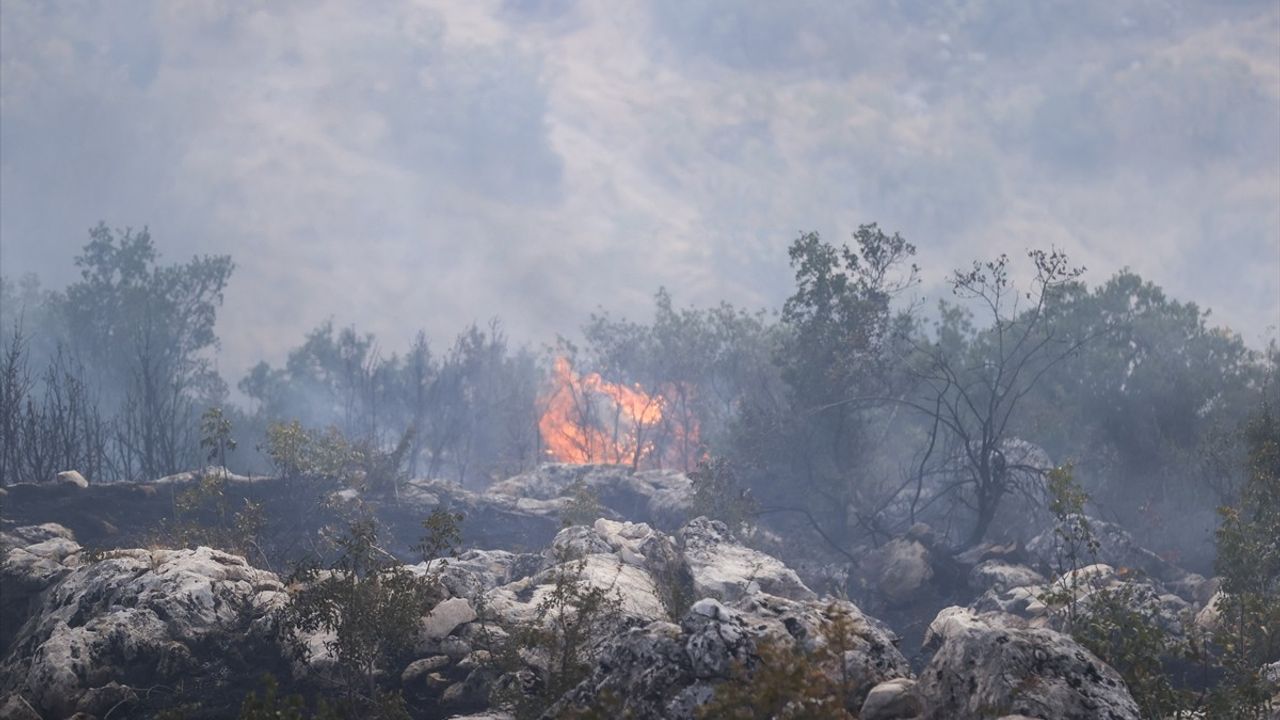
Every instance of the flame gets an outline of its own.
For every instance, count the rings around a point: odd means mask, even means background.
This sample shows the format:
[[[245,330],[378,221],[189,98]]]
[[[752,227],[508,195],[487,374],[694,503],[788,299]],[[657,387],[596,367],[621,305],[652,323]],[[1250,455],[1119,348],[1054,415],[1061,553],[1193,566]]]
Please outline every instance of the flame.
[[[670,412],[673,403],[661,393],[650,394],[638,385],[631,387],[606,381],[597,373],[578,375],[567,358],[559,357],[554,361],[551,390],[543,399],[545,409],[539,420],[539,428],[546,455],[555,461],[578,464],[599,463],[627,464],[636,467],[661,467],[664,463],[688,470],[696,460],[698,434],[696,421],[679,419],[680,413]],[[688,398],[687,389],[679,397]]]

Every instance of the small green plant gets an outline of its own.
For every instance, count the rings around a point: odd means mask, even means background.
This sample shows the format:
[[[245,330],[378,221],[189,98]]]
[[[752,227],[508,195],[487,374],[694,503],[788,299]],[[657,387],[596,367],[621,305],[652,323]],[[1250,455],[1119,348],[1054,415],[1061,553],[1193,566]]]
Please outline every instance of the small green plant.
[[[361,450],[350,443],[337,429],[331,427],[323,431],[310,430],[303,427],[299,421],[295,420],[287,423],[278,422],[270,424],[266,431],[264,443],[259,449],[266,454],[281,477],[287,481],[302,480],[338,480],[353,477],[360,464]]]
[[[499,667],[505,671],[531,673],[538,679],[533,692],[514,689],[499,694],[499,703],[509,706],[518,720],[530,720],[542,716],[543,712],[585,678],[590,671],[589,654],[592,642],[609,623],[613,622],[621,609],[621,600],[617,591],[594,584],[584,579],[587,559],[575,555],[569,547],[556,550],[555,564],[550,575],[550,588],[537,603],[533,620],[526,625],[512,629],[509,640],[495,654]]]
[[[306,647],[298,641],[303,633],[328,632],[334,636],[324,644],[336,660],[341,673],[346,706],[351,711],[376,712],[382,717],[397,717],[403,713],[378,685],[379,675],[389,672],[411,647],[420,618],[440,599],[439,587],[429,578],[417,577],[377,544],[376,525],[370,520],[358,520],[351,525],[346,535],[338,541],[339,556],[324,572],[312,565],[297,568],[292,579],[298,586],[286,611],[284,625],[300,655],[306,657]]]
[[[304,699],[299,695],[280,697],[278,683],[273,675],[268,674],[262,678],[262,697],[252,691],[244,700],[240,709],[239,720],[303,720],[307,718]]]
[[[465,518],[462,513],[454,513],[442,507],[436,507],[423,522],[424,535],[422,540],[414,549],[421,553],[423,558],[428,564],[428,571],[432,570],[429,564],[438,559],[442,566],[448,562],[448,558],[456,557],[462,541],[461,527]]]

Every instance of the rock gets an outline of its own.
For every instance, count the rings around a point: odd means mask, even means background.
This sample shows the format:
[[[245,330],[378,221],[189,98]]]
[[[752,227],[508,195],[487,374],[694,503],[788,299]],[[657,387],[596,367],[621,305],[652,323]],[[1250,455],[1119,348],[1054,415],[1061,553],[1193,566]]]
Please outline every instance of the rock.
[[[905,603],[917,597],[926,583],[930,581],[934,574],[930,552],[919,539],[897,538],[868,554],[861,567],[863,573],[877,590],[889,601],[895,603]]]
[[[1034,570],[1023,565],[1010,564],[998,559],[991,559],[980,562],[970,573],[968,580],[970,588],[978,592],[985,592],[991,589],[1001,593],[1014,588],[1045,584],[1045,578]]]
[[[92,716],[100,717],[138,701],[137,693],[131,688],[112,681],[101,687],[93,688],[84,693],[77,704],[77,711]]]
[[[858,716],[859,720],[902,720],[918,716],[922,710],[919,699],[914,695],[915,680],[908,678],[897,678],[880,683],[871,689],[862,705]]]
[[[521,500],[527,503],[545,503],[567,499],[576,484],[580,483],[597,496],[602,505],[614,514],[672,531],[687,518],[691,507],[692,483],[683,473],[669,470],[632,471],[626,466],[594,465],[544,464],[535,470],[492,485],[485,494],[490,497],[502,497]],[[555,510],[563,509],[562,502]]]
[[[1018,713],[1048,720],[1068,720],[1074,718],[1104,718],[1108,720],[1140,720],[1138,708],[1118,674],[1070,638],[1052,630],[1020,627],[1011,617],[999,614],[979,614],[965,608],[951,607],[939,612],[926,634],[926,645],[939,647],[922,674],[916,687],[924,706],[926,720],[981,720],[991,717],[995,708],[1004,713]]]
[[[796,573],[774,557],[745,547],[735,542],[725,524],[700,516],[682,528],[679,533],[680,544],[692,578],[695,597],[711,596],[730,601],[757,592],[799,600],[815,599],[816,595],[801,581]]]
[[[738,667],[751,667],[761,662],[755,648],[763,637],[796,644],[807,653],[828,642],[823,633],[838,613],[848,618],[852,633],[842,667],[829,668],[831,673],[843,672],[854,681],[853,707],[859,707],[870,690],[881,682],[910,674],[907,662],[895,648],[896,636],[848,602],[799,601],[758,593],[728,604],[708,598],[694,604],[678,625],[660,620],[627,630],[606,643],[591,674],[546,713],[545,717],[560,717],[591,706],[596,699],[606,694],[619,698],[621,706],[611,709],[618,717],[689,720],[697,716],[697,707],[712,697],[715,686]]]
[[[1188,574],[1149,550],[1138,545],[1129,533],[1117,525],[1091,517],[1086,519],[1098,545],[1097,559],[1101,563],[1117,568],[1127,568],[1140,571],[1147,576],[1163,582],[1176,582]],[[1033,538],[1027,545],[1027,552],[1041,569],[1048,571],[1054,568],[1057,561],[1060,539],[1052,528]]]
[[[1216,632],[1221,627],[1221,609],[1218,604],[1225,598],[1220,589],[1207,601],[1202,609],[1196,614],[1194,622],[1197,628],[1205,632],[1210,633]]]
[[[81,700],[110,692],[111,683],[141,688],[187,680],[194,676],[227,674],[222,662],[237,654],[254,655],[257,644],[274,649],[271,638],[253,638],[248,630],[268,610],[256,604],[263,592],[283,589],[275,575],[250,567],[242,558],[202,547],[195,550],[163,550],[114,553],[102,561],[74,568],[41,595],[31,620],[19,631],[0,670],[0,690],[24,692],[38,710],[49,716],[65,717],[76,711]],[[206,652],[210,643],[228,650],[223,654]]]
[[[667,612],[654,579],[644,570],[625,563],[616,556],[608,554],[591,554],[547,569],[531,577],[499,587],[485,594],[485,603],[494,618],[509,627],[536,621],[538,604],[553,591],[558,574],[564,573],[581,583],[603,589],[618,600],[623,615],[646,620],[667,619]]]
[[[79,471],[71,470],[57,473],[56,480],[58,484],[82,489],[90,487],[88,482]]]
[[[8,696],[0,706],[0,718],[7,720],[42,720],[41,716],[22,695],[16,693]]]
[[[429,572],[435,573],[450,596],[475,600],[483,593],[497,587],[532,575],[546,568],[548,564],[540,554],[526,553],[514,553],[502,550],[468,550],[453,558],[436,559],[408,567],[413,572],[421,576]]]
[[[443,655],[438,655],[417,660],[411,663],[401,672],[401,684],[408,687],[422,680],[429,674],[447,667],[451,662],[450,657]]]
[[[1011,615],[1027,620],[1031,626],[1048,626],[1052,609],[1041,599],[1046,592],[1045,586],[1023,586],[1004,591],[989,590],[972,603],[970,607],[977,612],[997,612]]]
[[[438,603],[421,622],[421,631],[427,639],[438,640],[450,635],[459,625],[477,620],[477,615],[469,601],[464,598],[451,598]]]

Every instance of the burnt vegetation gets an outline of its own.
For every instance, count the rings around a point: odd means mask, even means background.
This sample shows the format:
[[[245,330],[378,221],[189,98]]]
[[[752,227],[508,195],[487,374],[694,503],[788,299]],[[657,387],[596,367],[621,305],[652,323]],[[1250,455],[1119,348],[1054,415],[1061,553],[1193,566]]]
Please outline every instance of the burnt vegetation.
[[[867,557],[904,537],[947,559],[998,545],[1025,546],[1033,519],[1054,530],[1054,572],[1090,587],[1051,582],[1037,599],[1051,609],[1053,622],[1121,674],[1146,718],[1203,710],[1213,717],[1266,717],[1274,693],[1260,669],[1280,661],[1280,436],[1276,344],[1260,349],[1129,270],[1095,281],[1055,248],[979,261],[951,275],[948,296],[934,305],[922,302],[917,249],[903,237],[866,224],[845,245],[806,233],[789,246],[795,289],[776,313],[735,307],[683,308],[659,289],[650,321],[595,313],[575,341],[561,338],[544,352],[512,345],[499,321],[466,327],[451,343],[435,347],[422,332],[403,351],[386,350],[373,335],[329,322],[303,334],[280,367],[260,362],[240,378],[223,378],[215,364],[217,313],[236,266],[224,255],[167,264],[148,232],[97,226],[76,262],[81,279],[53,292],[31,277],[0,282],[0,482],[18,499],[21,485],[64,482],[72,469],[91,486],[126,486],[190,472],[185,482],[139,492],[137,501],[163,508],[163,524],[147,530],[152,545],[220,547],[287,577],[291,598],[274,627],[297,651],[236,707],[243,718],[441,717],[404,673],[419,640],[416,624],[452,591],[447,569],[480,519],[444,507],[426,519],[416,548],[393,539],[422,519],[395,515],[416,478],[441,479],[476,492],[550,461],[681,471],[690,479],[690,516],[707,516],[794,564],[864,566]],[[528,624],[488,632],[481,606],[476,677],[501,678],[515,717],[539,717],[593,672],[595,635],[621,612],[617,596],[583,580],[585,561],[566,550],[547,560],[550,592],[536,598]],[[702,717],[855,718],[859,705],[841,657],[854,620],[835,613],[827,644],[761,642],[757,661],[737,663],[702,709]],[[1214,624],[1168,628],[1128,583],[1089,580],[1102,546],[1090,517],[1125,529],[1164,560],[1218,579]],[[587,526],[610,513],[597,490],[577,481],[559,511],[568,524]],[[660,591],[676,624],[694,600],[687,569],[674,568]],[[281,668],[319,652],[333,661],[325,684],[292,682]],[[846,575],[833,589],[861,604],[883,603]],[[619,698],[603,697],[580,716],[616,716]],[[938,606],[957,597],[939,571]],[[270,476],[273,496],[252,479]]]

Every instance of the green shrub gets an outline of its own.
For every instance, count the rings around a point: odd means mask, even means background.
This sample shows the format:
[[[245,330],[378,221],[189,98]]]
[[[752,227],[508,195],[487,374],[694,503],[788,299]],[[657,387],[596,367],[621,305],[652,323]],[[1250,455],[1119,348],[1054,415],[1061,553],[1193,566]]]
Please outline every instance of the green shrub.
[[[335,636],[325,644],[337,661],[347,708],[382,713],[381,717],[395,717],[394,704],[378,686],[378,678],[404,659],[417,635],[419,619],[442,597],[434,578],[416,576],[377,544],[376,525],[370,520],[354,521],[346,535],[338,541],[339,555],[325,572],[312,565],[296,569],[292,581],[300,586],[293,593],[283,625],[303,658],[307,651],[298,640],[302,633],[329,632]]]

